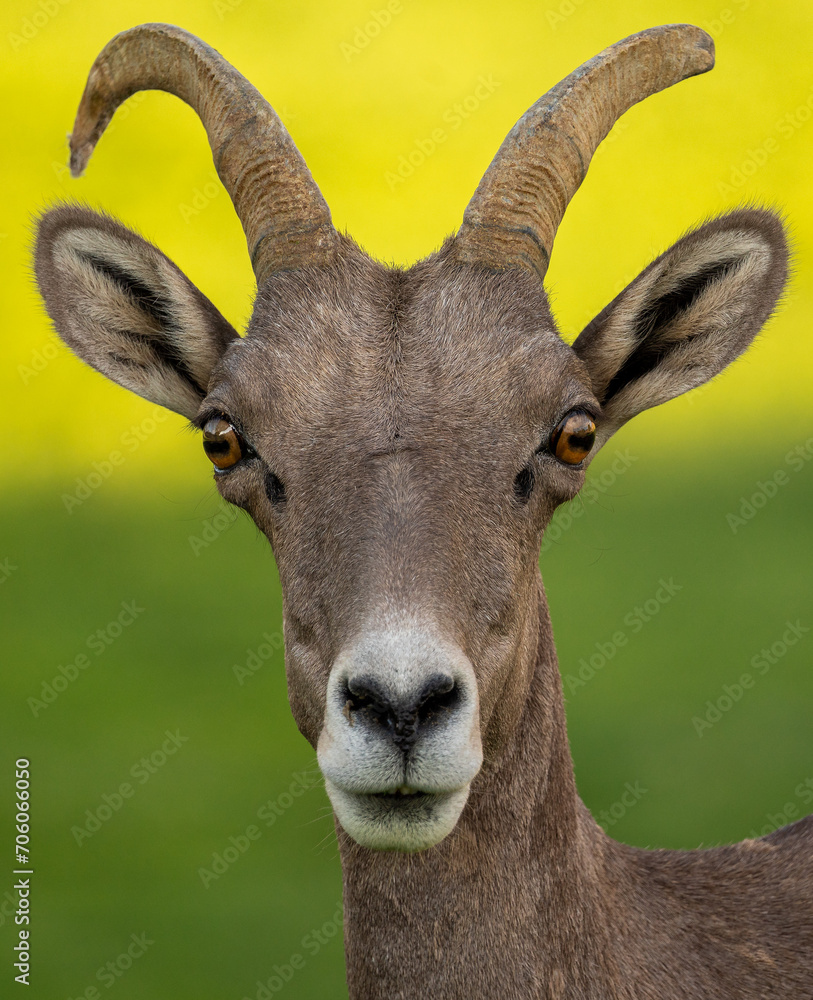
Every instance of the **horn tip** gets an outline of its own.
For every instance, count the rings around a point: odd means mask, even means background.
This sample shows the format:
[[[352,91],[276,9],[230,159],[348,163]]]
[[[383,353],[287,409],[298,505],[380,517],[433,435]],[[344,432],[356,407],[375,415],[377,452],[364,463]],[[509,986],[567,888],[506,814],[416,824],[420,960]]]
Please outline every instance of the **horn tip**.
[[[701,56],[699,60],[703,65],[700,72],[704,72],[713,68],[715,64],[715,44],[713,38],[706,32],[700,28],[696,28],[697,35],[696,44],[696,48],[705,54],[705,59]]]
[[[688,24],[664,25],[662,30],[674,33],[674,38],[679,38],[687,50],[692,51],[693,61],[693,71],[688,75],[695,75],[711,70],[715,64],[715,44],[713,38],[704,30],[694,25]],[[652,29],[656,32],[660,29]]]
[[[74,179],[78,178],[83,174],[86,167],[94,145],[87,143],[81,146],[74,145],[73,137],[71,137],[69,166],[71,175]]]

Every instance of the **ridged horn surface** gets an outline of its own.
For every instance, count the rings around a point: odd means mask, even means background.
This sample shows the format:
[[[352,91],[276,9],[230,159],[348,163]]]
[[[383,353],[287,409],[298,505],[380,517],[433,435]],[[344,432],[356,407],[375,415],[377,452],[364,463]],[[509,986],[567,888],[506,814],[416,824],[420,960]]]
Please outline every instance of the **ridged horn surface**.
[[[191,34],[169,24],[145,24],[118,34],[104,47],[91,68],[71,138],[71,172],[79,177],[118,106],[138,90],[163,90],[180,98],[193,108],[202,121],[209,140],[217,173],[231,198],[244,229],[258,286],[273,271],[327,265],[334,257],[338,239],[327,206],[302,157],[276,113],[255,88],[216,51]]]
[[[516,124],[502,144],[465,211],[463,221],[455,241],[455,256],[461,262],[482,264],[498,269],[524,268],[545,276],[557,230],[569,203],[585,177],[592,156],[617,120],[634,104],[689,77],[708,71],[714,64],[714,43],[708,34],[693,25],[666,25],[635,34],[613,45],[577,69],[535,103]]]

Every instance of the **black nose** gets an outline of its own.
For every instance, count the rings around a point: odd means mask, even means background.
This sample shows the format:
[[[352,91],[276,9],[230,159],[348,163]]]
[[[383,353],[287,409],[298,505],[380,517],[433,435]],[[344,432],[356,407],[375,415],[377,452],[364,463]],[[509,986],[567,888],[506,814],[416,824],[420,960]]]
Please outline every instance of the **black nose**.
[[[459,692],[453,678],[447,674],[435,673],[428,678],[414,698],[394,698],[389,696],[378,679],[368,675],[347,678],[344,712],[352,726],[357,715],[377,729],[386,733],[399,749],[406,753],[412,748],[422,731],[438,723],[454,709],[459,700]]]

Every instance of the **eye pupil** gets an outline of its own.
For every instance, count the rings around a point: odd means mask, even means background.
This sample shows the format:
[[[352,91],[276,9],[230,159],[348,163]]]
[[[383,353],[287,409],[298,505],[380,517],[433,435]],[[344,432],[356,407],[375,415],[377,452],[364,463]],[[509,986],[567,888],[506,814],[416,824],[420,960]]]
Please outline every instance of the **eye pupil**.
[[[205,452],[216,468],[221,471],[232,467],[243,457],[245,449],[244,443],[235,429],[227,420],[215,417],[208,421],[203,428],[203,444]]]
[[[574,410],[567,414],[557,426],[550,439],[550,448],[557,459],[566,464],[579,465],[589,453],[595,442],[596,427],[593,418],[583,410]]]
[[[214,455],[225,454],[229,451],[231,446],[229,441],[225,439],[219,439],[211,441],[205,440],[204,443],[204,449],[209,456]]]

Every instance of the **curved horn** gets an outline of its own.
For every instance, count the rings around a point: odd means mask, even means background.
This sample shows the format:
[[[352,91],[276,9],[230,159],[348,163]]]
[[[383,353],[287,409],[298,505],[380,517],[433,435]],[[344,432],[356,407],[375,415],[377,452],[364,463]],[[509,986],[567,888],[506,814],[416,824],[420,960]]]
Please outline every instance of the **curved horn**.
[[[594,152],[621,115],[638,102],[691,76],[708,71],[714,64],[714,42],[703,30],[690,25],[666,25],[635,34],[608,48],[576,70],[534,104],[516,124],[502,144],[467,207],[454,247],[457,261],[482,264],[498,269],[523,268],[545,276],[555,235],[568,204],[582,182]]]
[[[104,47],[91,68],[71,138],[71,172],[78,177],[118,106],[136,91],[154,89],[166,91],[182,99],[196,111],[206,130],[217,172],[231,198],[244,229],[258,286],[272,271],[327,264],[333,259],[338,238],[327,206],[306,165],[276,113],[253,86],[218,53],[196,37],[170,24],[145,24],[118,34]]]

